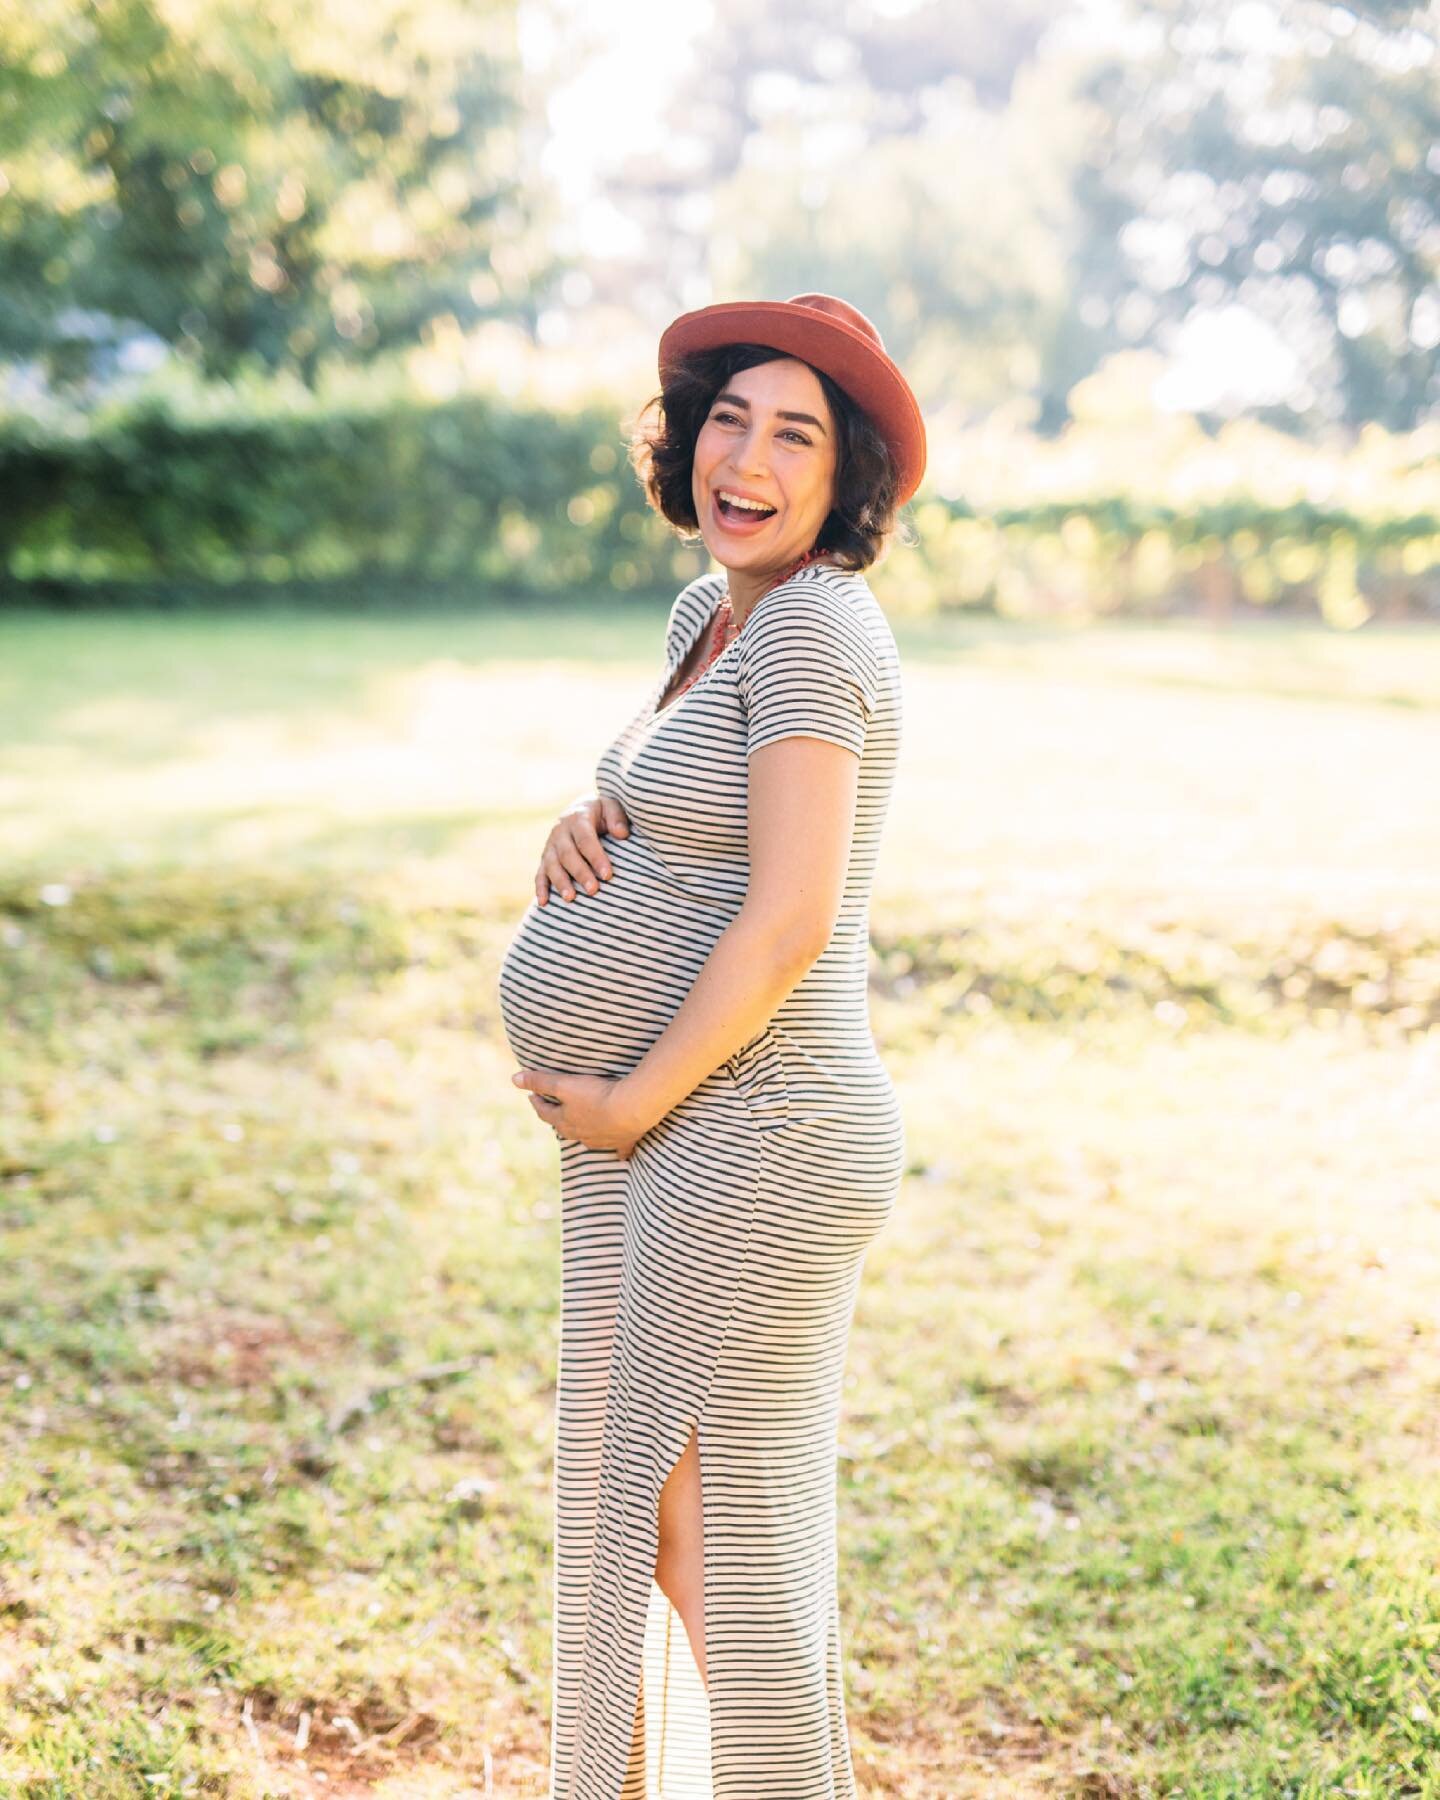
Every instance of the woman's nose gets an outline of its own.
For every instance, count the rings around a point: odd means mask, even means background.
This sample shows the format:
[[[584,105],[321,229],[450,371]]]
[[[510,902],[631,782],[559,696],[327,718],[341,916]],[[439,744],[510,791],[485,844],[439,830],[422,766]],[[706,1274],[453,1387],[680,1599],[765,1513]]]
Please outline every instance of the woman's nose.
[[[768,466],[763,455],[763,442],[757,437],[747,437],[737,449],[735,464],[738,476],[745,478],[752,478],[756,475],[768,474]]]

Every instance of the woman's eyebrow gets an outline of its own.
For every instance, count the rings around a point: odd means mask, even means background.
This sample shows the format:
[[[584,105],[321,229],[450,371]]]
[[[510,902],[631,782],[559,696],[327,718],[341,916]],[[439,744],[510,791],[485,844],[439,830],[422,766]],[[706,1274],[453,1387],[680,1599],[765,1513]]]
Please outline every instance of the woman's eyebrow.
[[[813,425],[824,435],[828,435],[822,421],[806,413],[794,411],[779,411],[776,416],[783,419],[803,422]],[[751,405],[743,396],[727,391],[718,394],[714,403],[724,402],[736,405],[749,411]]]

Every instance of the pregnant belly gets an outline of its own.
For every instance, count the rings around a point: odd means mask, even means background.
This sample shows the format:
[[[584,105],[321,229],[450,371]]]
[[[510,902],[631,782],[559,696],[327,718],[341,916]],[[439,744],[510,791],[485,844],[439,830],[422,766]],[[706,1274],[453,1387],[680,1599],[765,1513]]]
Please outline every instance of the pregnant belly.
[[[592,896],[577,888],[575,900],[565,902],[553,888],[545,907],[532,899],[501,963],[498,988],[502,1022],[511,1052],[521,1066],[614,1076],[628,1072],[661,1033],[678,1010],[731,914],[681,892],[633,825],[629,838],[604,840],[614,873]]]

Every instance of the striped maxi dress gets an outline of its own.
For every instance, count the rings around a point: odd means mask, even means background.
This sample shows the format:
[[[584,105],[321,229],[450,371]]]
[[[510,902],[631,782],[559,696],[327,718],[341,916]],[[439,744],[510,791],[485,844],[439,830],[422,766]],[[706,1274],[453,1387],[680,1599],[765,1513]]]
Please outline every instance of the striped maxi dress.
[[[662,706],[670,684],[727,590],[724,570],[698,577],[678,594],[668,620],[663,671],[639,710],[598,758],[595,791],[620,799],[632,829],[605,841],[614,876],[570,901],[531,902],[501,964],[498,999],[510,1047],[520,1065],[617,1076],[632,1068],[673,1017],[746,893],[748,754],[792,734],[846,746],[860,761],[852,845],[839,915],[825,950],[762,1028],[641,1138],[628,1159],[559,1137],[562,1285],[555,1451],[554,1626],[549,1800],[851,1800],[855,1793],[843,1689],[836,1546],[837,1437],[845,1356],[864,1254],[896,1203],[906,1148],[899,1102],[868,1025],[868,906],[902,731],[900,667],[891,628],[863,575],[818,562],[760,597],[739,633],[693,685]],[[660,1491],[694,1426],[702,1488],[706,1690],[680,1617],[654,1581]]]

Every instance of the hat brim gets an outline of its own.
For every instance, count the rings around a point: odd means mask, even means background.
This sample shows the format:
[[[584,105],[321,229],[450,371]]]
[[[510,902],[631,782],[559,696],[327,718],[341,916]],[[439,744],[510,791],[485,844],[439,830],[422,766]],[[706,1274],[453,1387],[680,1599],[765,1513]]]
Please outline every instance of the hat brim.
[[[889,446],[897,468],[897,503],[905,503],[921,485],[927,458],[926,429],[916,397],[892,359],[865,333],[832,314],[786,302],[757,301],[719,303],[680,315],[665,330],[659,342],[659,370],[662,388],[679,358],[688,353],[738,342],[753,342],[793,355],[827,374],[866,411]]]

